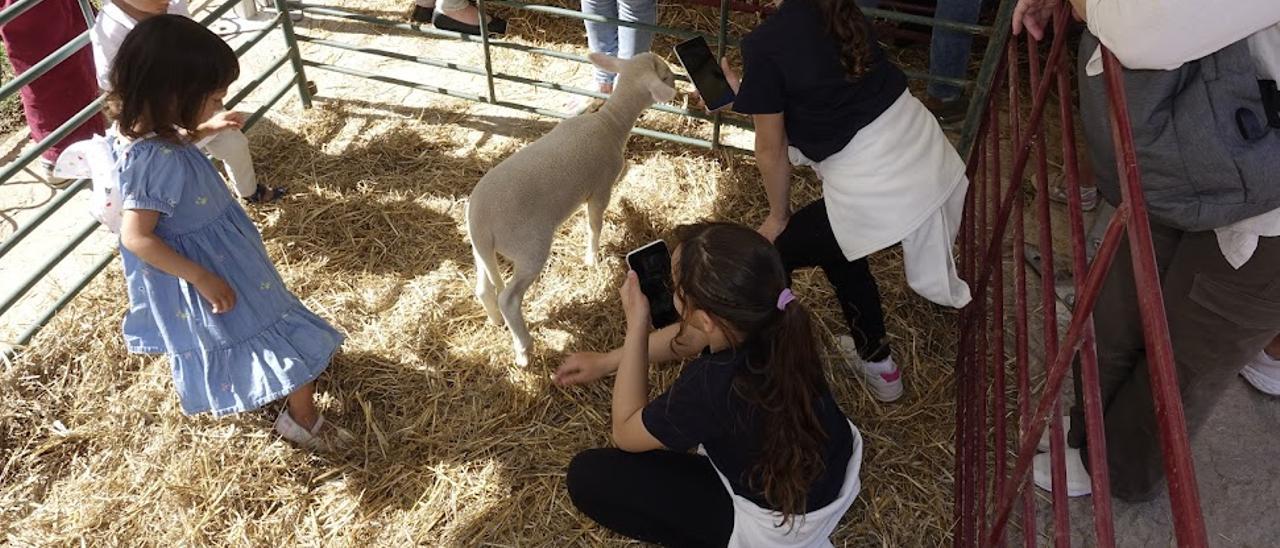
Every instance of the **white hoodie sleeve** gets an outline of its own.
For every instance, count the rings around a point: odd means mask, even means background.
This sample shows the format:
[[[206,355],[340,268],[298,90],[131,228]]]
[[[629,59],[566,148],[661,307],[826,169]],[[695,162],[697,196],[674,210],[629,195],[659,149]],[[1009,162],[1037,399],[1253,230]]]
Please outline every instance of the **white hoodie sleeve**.
[[[1210,54],[1266,28],[1280,23],[1280,0],[1087,0],[1087,22],[1089,29],[1127,68],[1168,70]]]

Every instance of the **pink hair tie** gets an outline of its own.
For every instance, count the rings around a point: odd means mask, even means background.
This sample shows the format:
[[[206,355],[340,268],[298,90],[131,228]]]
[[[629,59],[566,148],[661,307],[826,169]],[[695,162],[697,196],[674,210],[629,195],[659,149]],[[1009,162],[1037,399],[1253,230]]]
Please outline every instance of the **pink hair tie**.
[[[777,309],[781,311],[785,311],[787,305],[794,301],[796,298],[790,288],[784,288],[779,295],[777,301]]]

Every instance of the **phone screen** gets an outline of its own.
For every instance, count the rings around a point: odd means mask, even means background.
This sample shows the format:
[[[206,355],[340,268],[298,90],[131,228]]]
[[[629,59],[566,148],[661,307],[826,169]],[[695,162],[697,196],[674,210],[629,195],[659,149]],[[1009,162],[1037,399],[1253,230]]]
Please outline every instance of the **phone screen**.
[[[631,252],[627,256],[628,267],[637,273],[641,289],[649,300],[650,306],[651,322],[654,328],[661,328],[676,322],[679,318],[675,307],[671,284],[672,280],[670,255],[665,242],[658,240]]]
[[[705,39],[701,37],[696,37],[676,45],[676,54],[710,111],[718,110],[733,102],[735,95]]]

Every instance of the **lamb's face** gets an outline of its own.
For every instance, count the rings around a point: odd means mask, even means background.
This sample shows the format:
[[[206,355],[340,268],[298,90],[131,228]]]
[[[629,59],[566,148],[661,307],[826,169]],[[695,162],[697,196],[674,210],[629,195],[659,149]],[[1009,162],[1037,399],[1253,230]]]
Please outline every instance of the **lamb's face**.
[[[670,101],[675,96],[675,76],[669,65],[660,57],[652,53],[644,53],[622,63],[622,74],[626,75],[628,79],[640,83],[650,91],[655,101],[660,102]]]

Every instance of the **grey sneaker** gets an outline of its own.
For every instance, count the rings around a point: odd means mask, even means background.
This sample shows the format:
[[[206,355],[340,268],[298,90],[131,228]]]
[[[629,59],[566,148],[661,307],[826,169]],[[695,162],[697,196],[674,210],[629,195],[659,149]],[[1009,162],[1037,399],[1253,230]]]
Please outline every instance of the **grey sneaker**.
[[[1081,209],[1086,212],[1090,212],[1096,209],[1098,205],[1098,196],[1096,187],[1088,187],[1080,186]],[[1069,204],[1065,181],[1059,181],[1059,184],[1050,187],[1049,198],[1053,202],[1065,205]]]

